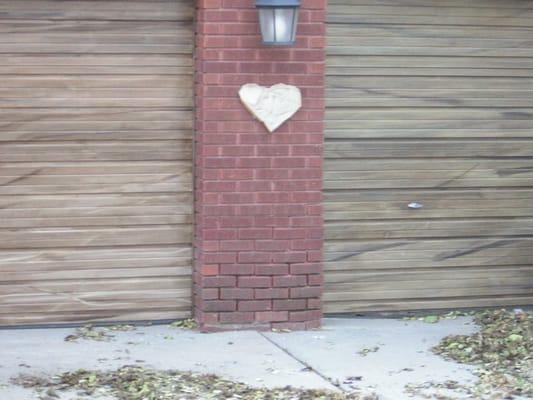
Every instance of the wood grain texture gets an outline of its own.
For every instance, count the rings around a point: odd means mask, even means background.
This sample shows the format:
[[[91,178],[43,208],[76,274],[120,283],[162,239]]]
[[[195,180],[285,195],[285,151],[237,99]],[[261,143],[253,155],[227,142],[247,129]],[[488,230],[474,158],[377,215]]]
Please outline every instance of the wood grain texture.
[[[326,233],[324,311],[331,313],[533,304],[533,32],[531,2],[483,0],[463,1],[411,0],[332,0],[329,4],[327,21],[326,124],[325,169],[324,173]],[[413,201],[424,207],[417,210],[407,207]]]
[[[0,325],[168,319],[189,317],[191,312],[192,214],[192,81],[193,61],[192,2],[179,0],[129,1],[107,0],[70,1],[32,0],[25,1],[0,0]]]

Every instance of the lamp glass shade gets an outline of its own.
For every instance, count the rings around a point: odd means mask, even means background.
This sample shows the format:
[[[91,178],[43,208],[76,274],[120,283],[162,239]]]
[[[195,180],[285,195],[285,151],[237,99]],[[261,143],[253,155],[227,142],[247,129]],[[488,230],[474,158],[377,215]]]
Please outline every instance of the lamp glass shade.
[[[263,44],[268,45],[277,45],[281,46],[294,44],[295,40],[298,16],[298,7],[258,7],[259,15],[259,19]]]

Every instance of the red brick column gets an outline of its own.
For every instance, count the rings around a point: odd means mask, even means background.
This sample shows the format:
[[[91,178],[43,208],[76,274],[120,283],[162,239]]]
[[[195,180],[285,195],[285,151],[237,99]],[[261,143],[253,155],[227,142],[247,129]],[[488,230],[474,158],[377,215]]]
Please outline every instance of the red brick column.
[[[323,224],[322,190],[325,42],[325,0],[303,0],[297,34],[297,44],[292,47],[265,47],[261,45],[257,13],[254,0],[197,0],[195,80],[196,105],[195,164],[195,246],[194,305],[196,319],[205,330],[241,327],[305,329],[319,327],[321,316]],[[301,90],[303,106],[294,117],[273,133],[269,133],[240,103],[237,90],[245,83],[256,83],[269,86],[278,83],[297,85]]]

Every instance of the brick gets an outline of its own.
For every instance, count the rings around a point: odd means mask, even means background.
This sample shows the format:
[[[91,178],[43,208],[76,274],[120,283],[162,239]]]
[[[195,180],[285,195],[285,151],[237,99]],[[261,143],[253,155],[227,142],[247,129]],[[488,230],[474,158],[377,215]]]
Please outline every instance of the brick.
[[[273,72],[273,66],[271,63],[257,62],[241,62],[240,64],[239,62],[240,69],[239,67],[239,72],[246,73],[269,73]]]
[[[287,311],[267,311],[263,312],[257,312],[256,315],[256,320],[259,322],[274,322],[287,321],[289,316],[289,315]]]
[[[287,169],[264,169],[260,170],[255,171],[255,178],[258,179],[288,179],[291,171]]]
[[[322,291],[321,287],[300,287],[296,288],[291,288],[290,291],[290,297],[293,298],[305,298],[320,297],[322,293]]]
[[[322,316],[322,314],[320,310],[310,310],[308,311],[291,311],[289,314],[289,321],[294,322],[303,322],[313,320],[319,320]]]
[[[309,239],[319,239],[321,243],[324,238],[324,231],[322,227],[317,227],[319,228],[313,227],[307,227],[306,230],[306,237]],[[322,246],[318,247],[322,249]]]
[[[277,168],[304,168],[306,165],[306,158],[302,157],[290,157],[284,158],[276,157],[276,158],[272,160],[272,167]]]
[[[238,258],[239,263],[271,263],[272,261],[272,254],[268,252],[243,252],[239,253]]]
[[[285,181],[274,181],[273,184],[273,190],[280,191],[304,191],[309,189],[309,186],[307,181],[297,180],[289,180]]]
[[[286,252],[278,253],[274,253],[272,256],[272,262],[277,263],[301,263],[306,261],[307,256],[306,252],[300,252],[288,251]]]
[[[262,311],[269,311],[272,309],[272,305],[270,300],[254,300],[252,301],[239,301],[238,304],[238,311],[255,311],[253,312]]]
[[[239,229],[239,233],[238,234],[240,239],[271,239],[273,235],[273,232],[271,228],[248,228],[246,229]]]
[[[322,319],[317,319],[319,320],[315,320],[307,321],[305,323],[305,330],[309,330],[320,329],[322,325]]]
[[[207,288],[212,287],[235,287],[236,285],[236,278],[231,276],[215,276],[211,277],[203,277],[202,280],[202,285]]]
[[[307,284],[307,277],[305,276],[275,276],[273,279],[273,286],[276,287],[289,287],[306,286]]]
[[[224,180],[240,180],[253,179],[253,171],[249,170],[239,169],[229,169],[220,171],[221,179]]]
[[[287,217],[267,216],[269,217],[255,217],[254,221],[254,225],[256,226],[269,227],[283,227],[290,226],[290,219],[291,218]]]
[[[322,271],[322,264],[318,263],[304,263],[300,264],[291,264],[290,269],[290,273],[294,275],[307,274],[320,274]]]
[[[275,239],[301,239],[306,238],[307,232],[305,229],[291,228],[274,228],[273,233],[274,240]]]
[[[309,299],[307,299],[307,309],[321,309],[322,305],[321,299],[311,298]]]
[[[229,240],[236,239],[237,237],[237,230],[229,229],[205,229],[204,231],[203,229],[204,239],[209,240]]]
[[[248,324],[254,321],[254,312],[235,312],[227,313],[229,312],[224,312],[219,314],[219,320],[221,323],[242,324]]]
[[[294,227],[311,227],[322,226],[323,222],[323,218],[318,216],[305,216],[303,217],[293,217],[291,221]]]
[[[289,265],[285,264],[260,264],[255,267],[255,274],[258,275],[284,275],[288,274],[289,269]]]
[[[268,251],[281,251],[288,250],[290,245],[290,242],[285,240],[259,240],[255,241],[255,246],[256,250],[263,251],[261,250]]]
[[[221,288],[220,291],[220,298],[224,300],[247,299],[254,299],[254,293],[253,289],[235,288]]]
[[[217,265],[204,265],[200,267],[201,273],[204,276],[213,276],[218,275],[219,271],[219,266]]]
[[[271,190],[272,186],[271,182],[267,181],[260,181],[256,180],[254,181],[242,181],[237,183],[237,190],[239,191],[246,192],[250,192],[267,191]]]
[[[319,286],[323,285],[324,281],[323,276],[318,274],[314,275],[308,275],[308,284],[312,286]]]
[[[294,216],[302,216],[306,215],[306,211],[307,211],[305,206],[301,204],[274,204],[273,207],[273,211],[275,215],[279,216],[284,215],[293,217]]]
[[[251,240],[231,240],[227,241],[221,241],[220,244],[220,250],[223,251],[238,251],[253,250],[254,248],[254,242]]]
[[[265,157],[249,157],[247,158],[243,158],[236,160],[237,167],[238,166],[244,168],[267,168],[271,166],[272,160],[271,158]]]
[[[196,320],[201,324],[214,324],[218,323],[218,321],[219,313],[207,313],[200,310],[196,310],[195,313]]]
[[[255,204],[251,205],[241,205],[237,207],[237,211],[238,215],[246,216],[268,215],[272,214],[272,206],[265,204]],[[269,234],[271,235],[271,230],[269,230]]]
[[[272,286],[272,281],[270,277],[264,276],[243,276],[238,278],[238,287],[259,288],[267,288]]]
[[[235,182],[223,182],[211,181],[209,182],[204,182],[204,187],[205,191],[210,192],[235,192],[237,187]]]
[[[266,144],[270,141],[269,137],[264,134],[259,133],[257,133],[252,134],[240,134],[239,137],[239,142],[242,144]]]
[[[288,156],[290,152],[290,150],[288,146],[282,145],[261,145],[257,147],[257,155],[260,156]]]
[[[222,228],[237,227],[249,227],[253,226],[253,221],[252,217],[244,216],[238,216],[240,217],[234,216],[236,217],[226,217],[220,218],[220,225]]]
[[[236,262],[237,256],[235,253],[229,252],[224,253],[222,252],[216,252],[212,253],[204,254],[204,261],[209,264],[226,263],[232,263]]]
[[[255,155],[255,146],[244,146],[240,145],[238,146],[221,146],[221,150],[220,154],[223,156],[234,156],[238,157]],[[224,118],[228,117],[229,112],[222,112],[225,116]],[[238,114],[232,114],[234,118],[239,119]],[[214,115],[212,116],[215,120],[221,118]]]
[[[307,240],[293,240],[291,246],[293,250],[318,250],[322,249],[323,244],[323,240],[321,239],[309,239]]]
[[[260,192],[258,193],[257,194],[257,200],[258,202],[273,203],[285,203],[290,201],[290,193],[282,192]]]
[[[273,309],[276,310],[306,310],[308,301],[304,299],[291,299],[289,300],[273,300]]]
[[[242,203],[250,203],[254,202],[255,197],[255,193],[223,193],[221,194],[220,195],[221,203],[239,204]]]
[[[321,251],[308,251],[307,254],[307,261],[314,262],[319,262],[323,260],[323,252]]]
[[[214,300],[219,298],[219,289],[217,288],[205,288],[201,290],[201,298],[204,300]]]
[[[255,265],[253,264],[238,264],[234,263],[236,264],[224,264],[220,265],[220,273],[224,275],[252,275],[254,272]]]
[[[203,303],[203,307],[204,311],[209,312],[235,311],[236,309],[236,301],[220,300],[214,300],[210,301],[204,301]]]
[[[204,206],[204,215],[218,216],[222,216],[235,215],[236,211],[235,207],[231,205],[213,205],[211,206]]]
[[[267,289],[255,289],[254,292],[254,297],[257,299],[284,299],[289,298],[289,289],[283,288],[269,288]]]

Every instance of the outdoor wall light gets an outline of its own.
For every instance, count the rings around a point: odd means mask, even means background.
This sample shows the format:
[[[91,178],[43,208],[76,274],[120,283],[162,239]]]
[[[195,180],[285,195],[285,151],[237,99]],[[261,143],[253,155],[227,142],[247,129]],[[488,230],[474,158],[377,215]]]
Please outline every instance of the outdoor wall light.
[[[298,10],[300,6],[300,0],[256,0],[256,7],[259,13],[259,19],[263,45],[278,46],[289,46],[294,44],[295,40],[298,17]]]

